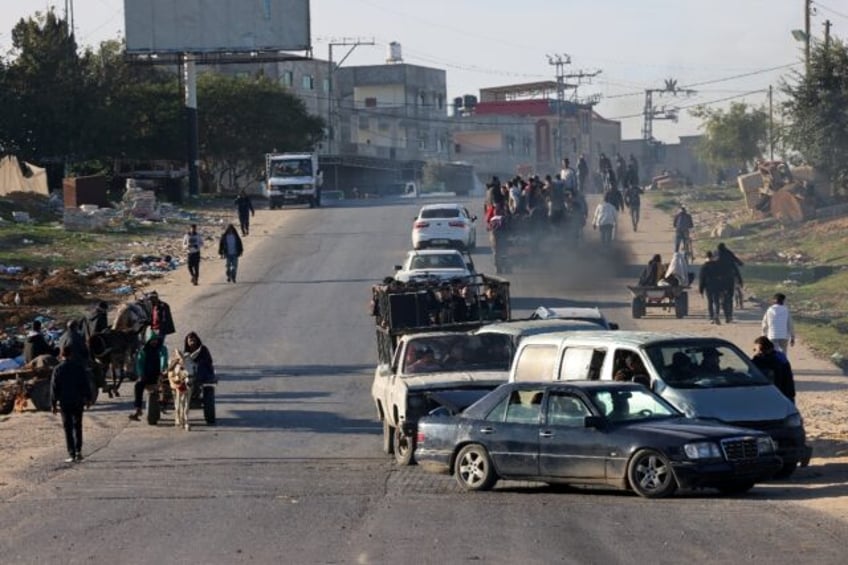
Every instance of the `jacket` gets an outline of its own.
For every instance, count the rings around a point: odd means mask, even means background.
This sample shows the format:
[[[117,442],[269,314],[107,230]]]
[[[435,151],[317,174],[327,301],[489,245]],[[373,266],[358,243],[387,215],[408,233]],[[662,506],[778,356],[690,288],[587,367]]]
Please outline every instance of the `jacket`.
[[[237,232],[233,231],[229,232],[225,232],[221,237],[219,242],[218,255],[223,256],[229,255],[228,250],[227,242],[226,241],[227,235],[232,234],[235,238],[235,245],[236,255],[240,257],[243,252],[243,246],[242,241],[240,237]]]
[[[778,351],[773,351],[769,353],[755,355],[752,359],[753,362],[776,387],[789,399],[794,402],[795,394],[794,376],[789,361],[783,354]]]
[[[164,302],[160,301],[155,305],[151,306],[151,323],[153,316],[153,309],[157,311],[158,328],[151,328],[162,336],[169,335],[175,333],[175,327],[169,305]]]
[[[155,382],[159,374],[167,371],[168,361],[168,349],[161,343],[155,351],[150,344],[151,339],[155,336],[151,336],[140,350],[137,356],[135,370],[140,380],[147,383]],[[154,374],[153,368],[157,369]],[[151,355],[156,357],[151,359]]]
[[[785,305],[779,304],[774,304],[766,310],[762,320],[762,333],[767,336],[770,340],[789,340],[795,337],[793,324],[789,310]]]
[[[715,259],[704,263],[701,268],[699,274],[699,293],[702,294],[706,291],[710,293],[717,292],[722,292],[727,290],[728,286],[732,286],[733,279],[727,277],[725,272],[720,264]]]
[[[602,202],[597,205],[593,218],[593,226],[610,225],[616,225],[616,218],[617,212],[615,207],[611,204],[607,202]]]
[[[73,359],[63,361],[55,367],[52,374],[50,391],[51,397],[51,406],[55,408],[60,405],[63,409],[78,409],[91,402],[92,396],[92,385],[88,377],[85,367]]]
[[[235,199],[234,203],[238,210],[239,217],[246,217],[250,214],[255,214],[250,197],[246,195],[240,195]]]
[[[694,224],[691,216],[688,212],[682,211],[676,214],[673,221],[673,226],[676,230],[681,231],[689,230],[693,228]]]
[[[53,354],[54,351],[48,344],[43,334],[36,332],[30,332],[24,343],[24,349],[23,351],[25,363],[28,363],[38,356],[46,354]]]

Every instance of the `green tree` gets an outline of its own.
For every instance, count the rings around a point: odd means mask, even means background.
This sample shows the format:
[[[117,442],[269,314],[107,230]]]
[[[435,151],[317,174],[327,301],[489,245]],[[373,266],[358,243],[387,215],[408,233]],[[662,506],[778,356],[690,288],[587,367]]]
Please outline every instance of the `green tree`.
[[[835,40],[830,45],[816,44],[812,50],[808,73],[795,73],[791,80],[783,83],[781,89],[788,98],[782,107],[788,122],[783,130],[783,142],[787,147],[796,151],[808,162],[820,170],[829,181],[835,193],[844,195],[848,194],[848,49],[843,41]]]
[[[702,120],[701,128],[705,133],[696,150],[700,158],[714,169],[751,163],[762,154],[768,140],[768,115],[763,108],[750,108],[747,104],[737,102],[731,104],[728,110],[699,106],[690,111],[693,116]]]
[[[324,124],[322,118],[308,114],[304,102],[266,77],[234,77],[205,72],[198,79],[198,113],[200,150],[205,182],[220,186],[222,179],[228,176],[234,188],[242,187],[258,178],[264,164],[264,154],[276,149],[280,151],[311,151],[322,137]]]

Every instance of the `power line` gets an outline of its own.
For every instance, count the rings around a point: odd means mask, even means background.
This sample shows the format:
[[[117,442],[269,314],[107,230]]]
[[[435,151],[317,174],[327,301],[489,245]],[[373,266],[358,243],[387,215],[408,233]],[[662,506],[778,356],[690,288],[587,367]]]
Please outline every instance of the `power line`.
[[[835,10],[817,1],[814,1],[814,4],[820,8],[834,15],[844,18],[848,19],[848,14],[843,13]]]
[[[685,105],[677,107],[679,109],[686,109],[699,106],[708,106],[721,103],[727,101],[752,95],[752,94],[763,93],[767,92],[767,89],[758,89],[735,95],[707,101]],[[644,113],[640,112],[641,113],[609,117],[605,119],[612,120],[621,120],[639,117],[643,117]]]
[[[690,88],[703,85],[714,84],[720,82],[724,82],[741,78],[744,78],[778,70],[790,68],[799,65],[800,63],[796,62],[758,70],[722,78],[708,80],[689,84],[681,87],[682,88]]]

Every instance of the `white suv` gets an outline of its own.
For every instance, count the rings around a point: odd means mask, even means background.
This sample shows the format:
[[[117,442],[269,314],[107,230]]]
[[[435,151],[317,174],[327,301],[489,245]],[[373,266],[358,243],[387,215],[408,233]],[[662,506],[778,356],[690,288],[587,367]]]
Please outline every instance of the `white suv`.
[[[421,249],[425,247],[453,247],[470,251],[476,247],[476,216],[472,216],[464,206],[454,203],[430,204],[423,206],[414,220],[412,231],[412,244],[414,249]]]

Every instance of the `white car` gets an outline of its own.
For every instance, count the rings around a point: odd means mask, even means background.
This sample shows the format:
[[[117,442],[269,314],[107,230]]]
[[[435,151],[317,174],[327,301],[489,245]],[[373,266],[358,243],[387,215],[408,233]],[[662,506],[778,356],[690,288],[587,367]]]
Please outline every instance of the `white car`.
[[[529,319],[533,320],[566,320],[592,322],[603,329],[614,330],[619,329],[619,325],[608,321],[598,307],[551,307],[539,306]]]
[[[440,204],[430,204],[423,206],[414,220],[412,231],[412,244],[414,249],[421,249],[427,247],[451,247],[471,251],[476,247],[476,216],[472,216],[463,205],[455,203],[444,203]]]
[[[396,265],[395,279],[402,282],[431,279],[448,280],[459,278],[467,278],[473,276],[475,272],[473,264],[468,256],[456,250],[450,249],[429,249],[427,250],[413,250],[409,251],[403,265]]]

